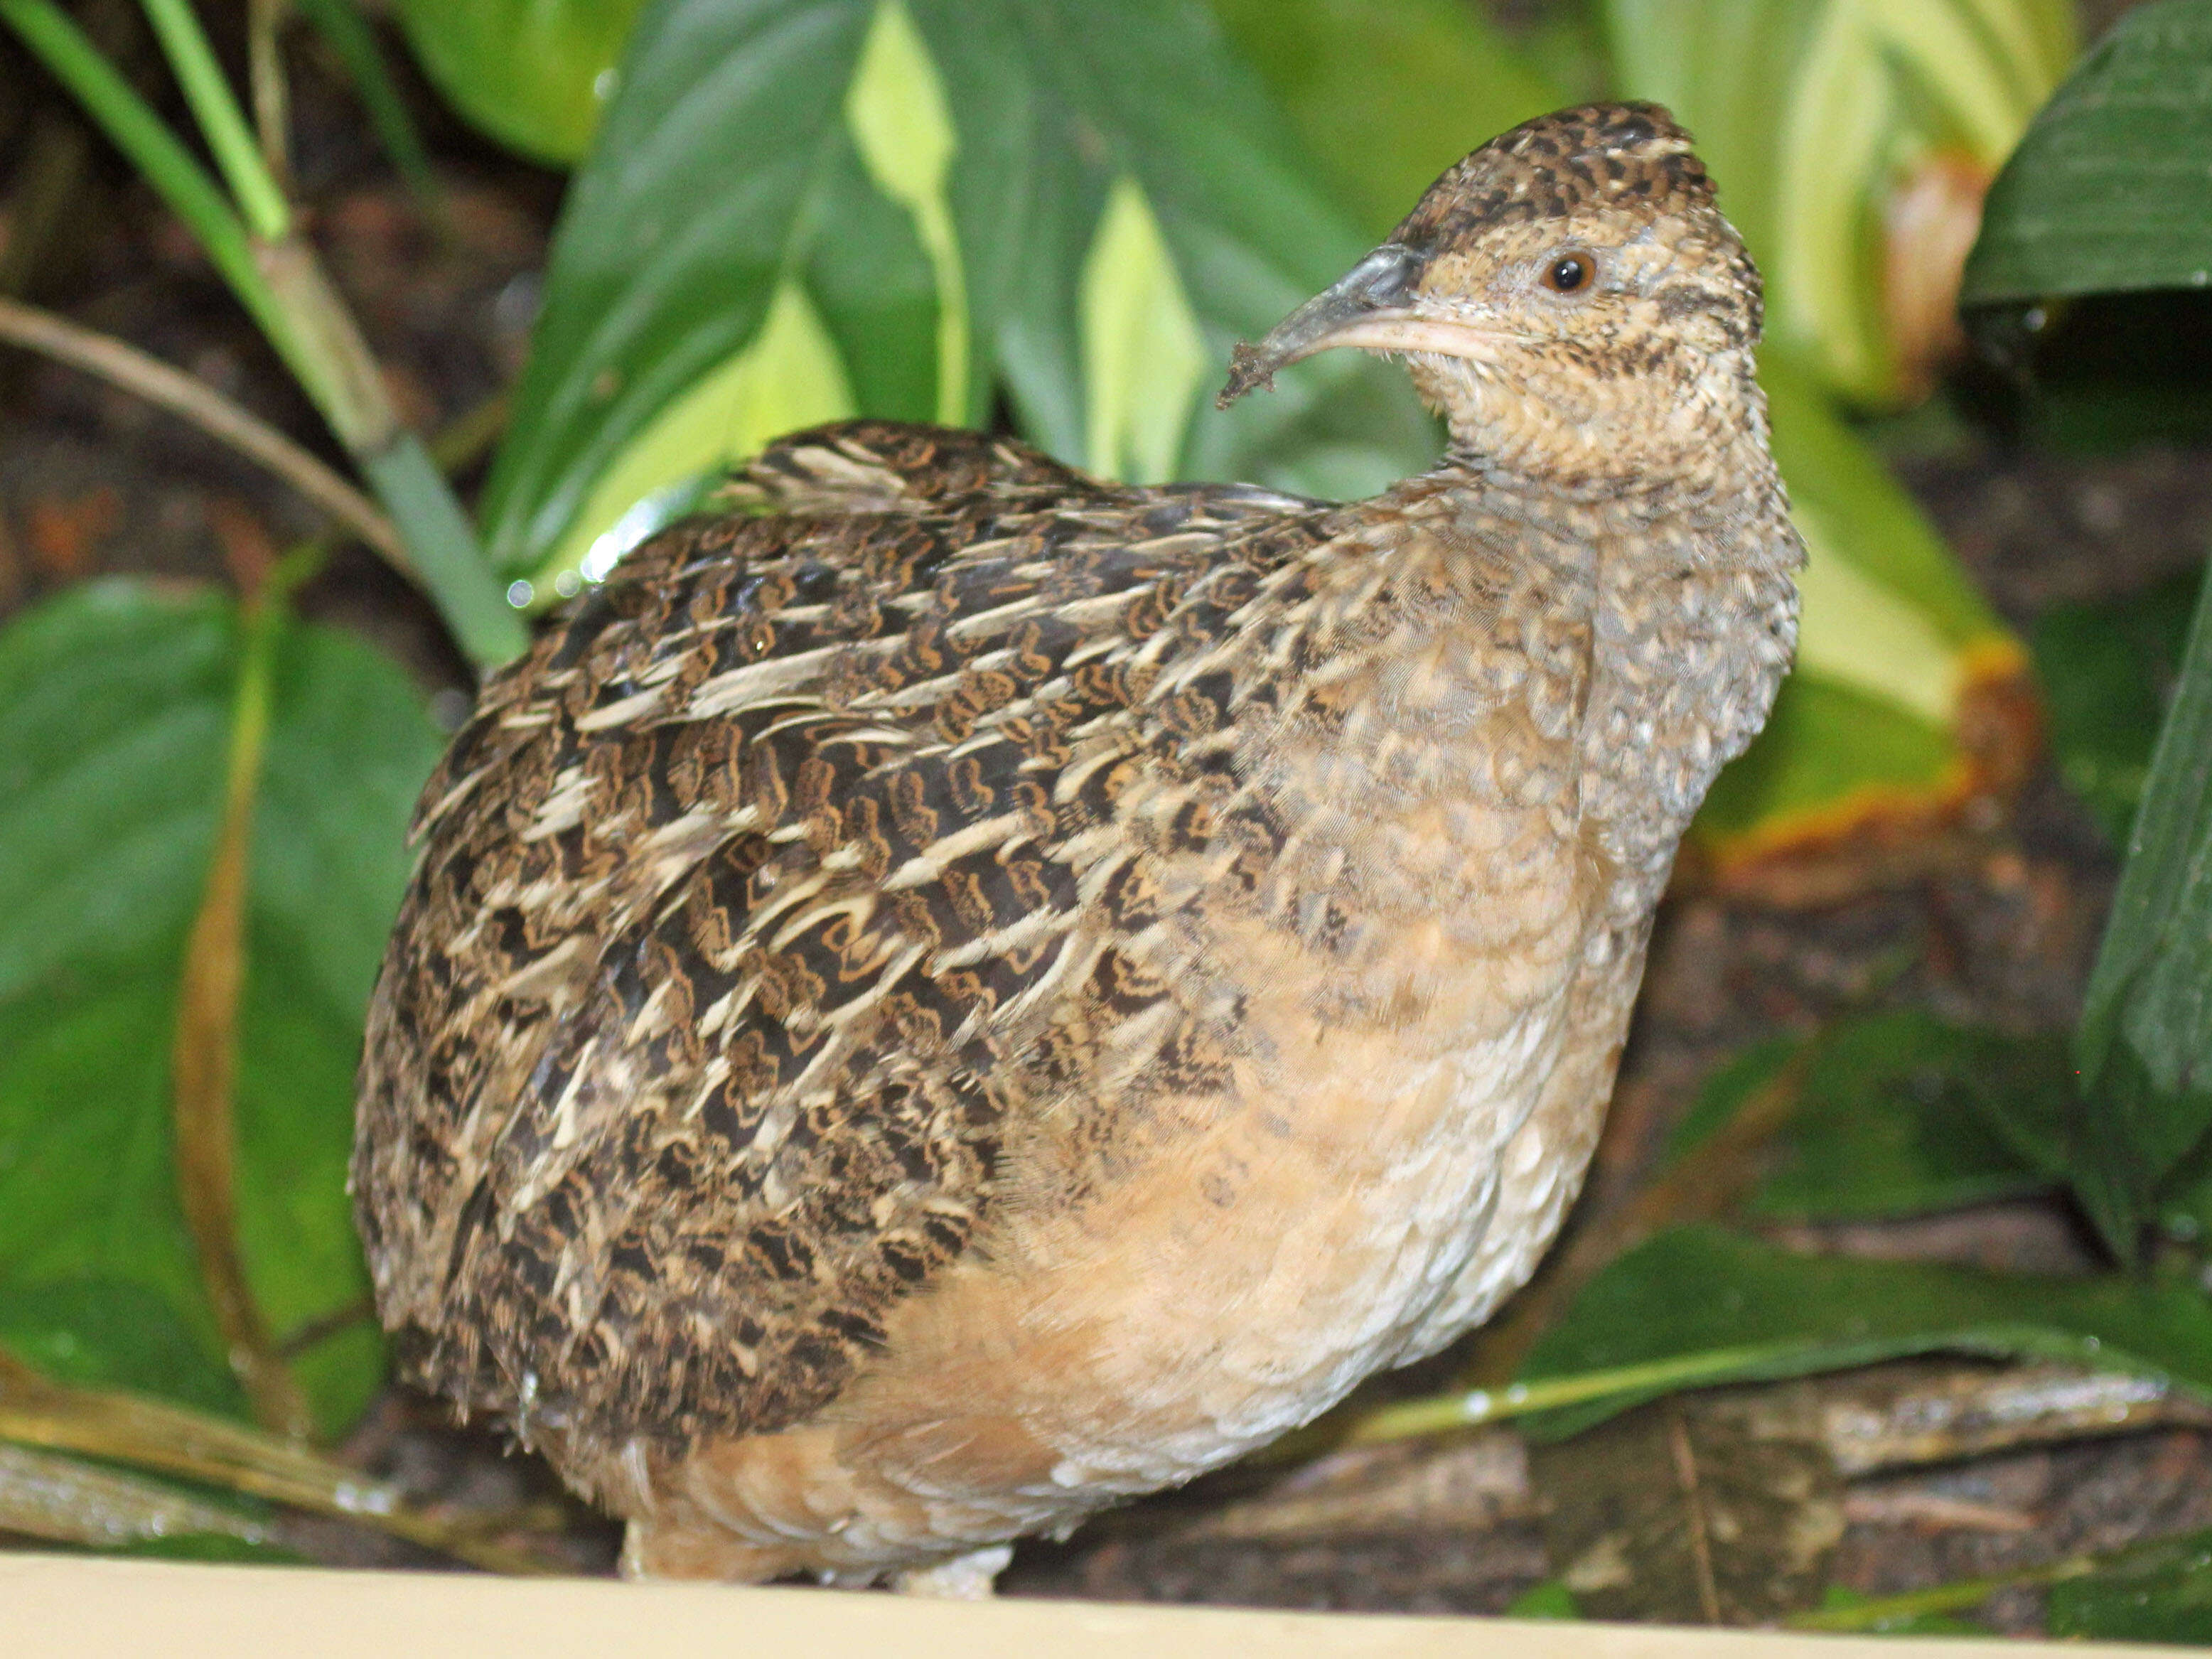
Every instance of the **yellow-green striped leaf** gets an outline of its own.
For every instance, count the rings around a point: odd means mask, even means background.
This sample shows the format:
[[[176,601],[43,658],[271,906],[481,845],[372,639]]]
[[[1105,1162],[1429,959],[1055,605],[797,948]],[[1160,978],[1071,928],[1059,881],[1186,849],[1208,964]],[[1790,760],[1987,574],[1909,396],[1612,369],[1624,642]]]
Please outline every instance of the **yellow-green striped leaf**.
[[[902,0],[880,0],[844,106],[847,121],[871,177],[879,190],[908,210],[935,276],[938,307],[938,420],[953,425],[969,418],[969,319],[963,267],[946,191],[957,143],[940,77]]]
[[[1621,92],[1666,103],[1690,129],[1768,281],[1770,334],[1853,398],[1885,402],[1924,392],[1950,313],[1983,191],[2072,58],[2075,45],[2071,4],[2058,0],[1608,0],[1605,11]]]
[[[854,414],[854,401],[838,349],[799,283],[789,278],[778,286],[757,339],[672,403],[627,447],[593,489],[569,533],[533,580],[557,591],[562,574],[577,570],[585,580],[603,580],[623,553],[694,504],[702,489],[732,461],[754,453],[777,434]]]
[[[1183,434],[1207,363],[1198,326],[1177,270],[1142,188],[1127,176],[1115,182],[1082,272],[1081,316],[1088,434],[1087,464],[1097,473],[1146,483],[1169,479],[1181,454]]]

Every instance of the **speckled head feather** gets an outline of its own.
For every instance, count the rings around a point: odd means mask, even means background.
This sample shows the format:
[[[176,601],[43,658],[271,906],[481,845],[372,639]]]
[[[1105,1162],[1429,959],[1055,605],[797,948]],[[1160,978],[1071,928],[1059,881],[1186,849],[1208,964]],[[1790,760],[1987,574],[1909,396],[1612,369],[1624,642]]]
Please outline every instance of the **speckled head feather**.
[[[1649,102],[1588,105],[1536,118],[1483,144],[1443,173],[1393,233],[1392,242],[1428,252],[1516,221],[1564,218],[1590,210],[1632,203],[1674,213],[1713,205],[1714,190],[1686,133],[1663,107]]]
[[[1239,347],[1224,402],[1269,380],[1278,368],[1339,345],[1405,355],[1419,392],[1446,418],[1456,449],[1490,465],[1571,491],[1619,489],[1659,479],[1675,495],[1699,455],[1764,420],[1751,357],[1762,324],[1759,277],[1682,130],[1657,105],[1604,103],[1540,118],[1491,141],[1443,173],[1389,240],[1328,290],[1301,307],[1255,347]]]

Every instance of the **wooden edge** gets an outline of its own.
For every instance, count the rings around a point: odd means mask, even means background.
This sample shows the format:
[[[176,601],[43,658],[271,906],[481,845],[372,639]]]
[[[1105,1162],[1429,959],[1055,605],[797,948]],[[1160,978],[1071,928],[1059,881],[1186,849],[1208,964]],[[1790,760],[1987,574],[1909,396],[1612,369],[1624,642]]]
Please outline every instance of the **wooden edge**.
[[[1996,1641],[1795,1635],[1571,1623],[1333,1614],[1016,1600],[976,1604],[854,1592],[564,1580],[528,1582],[480,1576],[195,1565],[0,1553],[0,1644],[10,1659],[88,1659],[88,1656],[160,1654],[170,1659],[258,1659],[307,1652],[323,1659],[515,1656],[524,1659],[684,1659],[690,1655],[744,1656],[744,1659],[829,1659],[891,1654],[901,1659],[994,1659],[998,1655],[1077,1659],[1681,1659],[1717,1651],[1733,1659],[1956,1659],[2018,1649]],[[2154,1654],[2160,1649],[2069,1644],[2069,1655]]]

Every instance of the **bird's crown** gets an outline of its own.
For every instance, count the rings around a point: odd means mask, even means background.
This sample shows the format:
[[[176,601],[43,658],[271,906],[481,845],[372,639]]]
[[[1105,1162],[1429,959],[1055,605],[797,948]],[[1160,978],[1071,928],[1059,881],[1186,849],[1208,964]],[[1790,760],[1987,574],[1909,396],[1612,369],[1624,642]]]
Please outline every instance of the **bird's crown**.
[[[1572,216],[1588,210],[1615,206],[1660,213],[1711,206],[1714,189],[1686,133],[1662,107],[1651,103],[1619,102],[1581,106],[1536,118],[1489,141],[1444,172],[1392,235],[1391,241],[1423,251],[1516,222]]]

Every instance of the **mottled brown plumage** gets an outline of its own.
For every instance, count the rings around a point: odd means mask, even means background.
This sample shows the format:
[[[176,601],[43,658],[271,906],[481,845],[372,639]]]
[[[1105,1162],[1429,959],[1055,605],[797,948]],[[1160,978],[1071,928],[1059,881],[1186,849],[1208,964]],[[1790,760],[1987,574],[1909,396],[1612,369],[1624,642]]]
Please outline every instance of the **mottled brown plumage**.
[[[1452,432],[1438,465],[1368,501],[1336,506],[1232,486],[1123,487],[1085,477],[1007,440],[866,421],[787,438],[741,471],[720,509],[650,541],[489,686],[423,798],[420,861],[371,1010],[354,1180],[381,1310],[419,1380],[544,1446],[569,1480],[629,1519],[632,1571],[761,1578],[801,1569],[852,1580],[947,1564],[943,1583],[986,1582],[1000,1542],[1216,1466],[1322,1411],[1370,1370],[1432,1352],[1525,1279],[1575,1192],[1602,1116],[1657,895],[1710,778],[1761,723],[1791,648],[1798,562],[1752,374],[1758,282],[1680,132],[1655,107],[1606,105],[1545,118],[1494,141],[1447,173],[1386,246],[1237,362],[1233,391],[1330,344],[1400,351]]]

